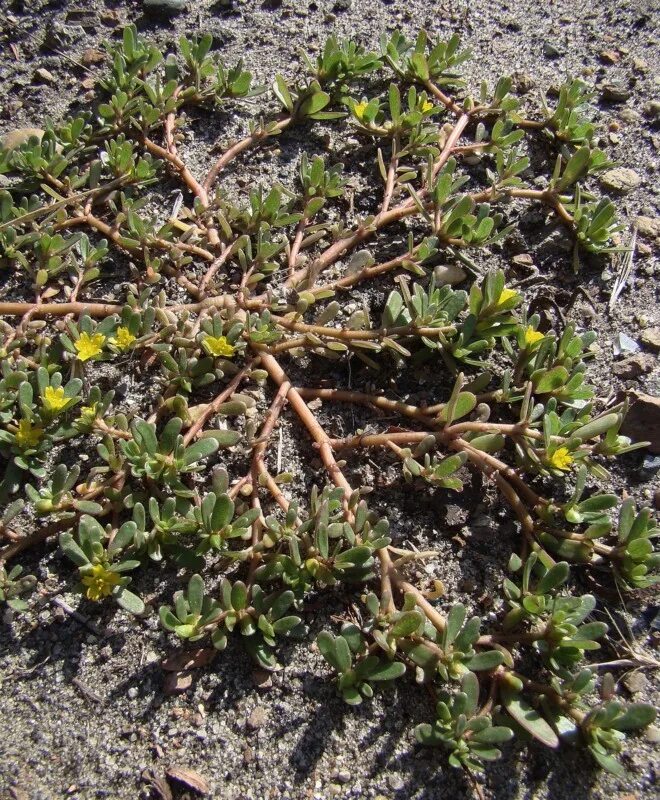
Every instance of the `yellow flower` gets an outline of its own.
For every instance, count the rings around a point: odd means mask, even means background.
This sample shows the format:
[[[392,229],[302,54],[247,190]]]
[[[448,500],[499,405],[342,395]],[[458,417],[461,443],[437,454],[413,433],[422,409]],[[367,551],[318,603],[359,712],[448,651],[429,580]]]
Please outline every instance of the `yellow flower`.
[[[366,101],[362,101],[354,106],[354,112],[357,118],[361,121],[368,106],[368,104]]]
[[[46,410],[53,413],[58,413],[67,403],[69,399],[65,397],[64,388],[60,386],[57,388],[50,386],[45,389],[43,397],[43,405]]]
[[[526,347],[530,347],[539,341],[544,338],[544,334],[540,332],[535,330],[532,326],[528,326],[525,331],[524,336],[524,343]]]
[[[202,342],[204,349],[210,354],[217,357],[220,356],[231,358],[235,352],[235,347],[230,344],[225,336],[214,337],[212,336],[206,336]]]
[[[109,339],[110,343],[122,351],[128,349],[132,343],[137,339],[129,330],[126,326],[121,326],[117,329],[115,337]]]
[[[503,288],[496,305],[502,305],[511,299],[518,296],[518,292],[512,289],[507,288]]]
[[[112,594],[114,587],[118,585],[121,579],[119,573],[107,569],[101,565],[96,564],[92,568],[91,573],[82,577],[82,584],[87,587],[86,595],[88,599],[96,602],[102,598]]]
[[[80,415],[79,422],[87,425],[91,425],[96,418],[97,414],[97,405],[95,402],[93,405],[81,407],[80,411]]]
[[[32,448],[37,446],[44,432],[43,428],[36,426],[33,427],[31,421],[26,419],[21,419],[15,437],[16,444],[22,449]]]
[[[431,111],[434,107],[433,103],[429,100],[425,100],[422,104],[421,107],[421,111],[424,113]]]
[[[102,333],[96,333],[90,336],[87,332],[83,332],[78,339],[74,342],[74,346],[78,353],[78,359],[83,362],[95,358],[101,354],[106,338]]]
[[[547,460],[550,466],[561,471],[566,471],[570,469],[574,461],[574,459],[567,447],[561,446],[550,455]]]

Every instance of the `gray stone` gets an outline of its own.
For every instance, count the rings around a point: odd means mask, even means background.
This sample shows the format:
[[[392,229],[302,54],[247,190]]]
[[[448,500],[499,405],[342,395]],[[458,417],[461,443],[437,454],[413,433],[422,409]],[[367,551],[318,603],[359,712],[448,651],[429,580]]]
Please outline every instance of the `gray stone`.
[[[629,107],[626,107],[621,110],[619,114],[619,118],[624,122],[628,124],[635,124],[639,122],[641,118],[641,116],[638,112],[633,109]]]
[[[660,328],[656,327],[646,329],[642,332],[640,337],[643,344],[656,351],[660,351]]]
[[[337,782],[343,784],[350,782],[351,778],[351,774],[349,770],[343,769],[337,771],[333,774],[332,779]]]
[[[435,267],[434,272],[435,281],[438,286],[459,284],[467,278],[467,274],[461,266],[456,264],[448,264],[446,265],[439,265]]]
[[[35,81],[52,84],[56,83],[56,79],[50,71],[44,68],[37,68],[34,73],[33,77]]]
[[[651,239],[656,239],[660,238],[660,217],[638,216],[635,220],[635,225],[640,236]]]
[[[628,673],[622,680],[622,683],[631,694],[637,694],[643,691],[647,688],[648,682],[643,673],[638,671]]]
[[[628,88],[620,84],[608,83],[603,85],[601,92],[601,98],[606,101],[615,104],[624,102],[630,98],[632,92]]]
[[[249,731],[258,731],[265,723],[267,719],[267,711],[261,706],[256,706],[253,710],[248,718],[246,724]]]
[[[543,44],[543,55],[549,58],[557,58],[562,55],[562,51],[560,50],[553,44],[546,40]]]
[[[171,15],[177,14],[186,9],[187,4],[187,0],[143,0],[143,6],[146,12],[154,14]]]
[[[621,167],[609,170],[602,175],[600,179],[602,185],[606,188],[621,194],[626,194],[635,189],[641,184],[642,180],[640,175],[630,168]]]
[[[613,346],[614,355],[619,355],[627,353],[635,353],[640,350],[640,346],[636,341],[626,334],[622,332],[620,332],[614,337]]]
[[[653,726],[649,726],[644,730],[644,735],[647,741],[654,743],[660,742],[660,728]]]
[[[388,778],[388,784],[390,788],[394,791],[402,791],[405,787],[405,783],[401,776],[397,773],[393,773]]]
[[[647,116],[654,120],[660,119],[660,100],[651,100],[646,103],[644,107],[644,111]]]

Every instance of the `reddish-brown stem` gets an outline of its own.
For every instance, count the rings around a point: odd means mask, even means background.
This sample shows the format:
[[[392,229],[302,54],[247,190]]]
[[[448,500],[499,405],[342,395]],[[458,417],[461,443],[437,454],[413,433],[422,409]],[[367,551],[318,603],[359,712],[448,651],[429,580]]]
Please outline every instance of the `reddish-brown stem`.
[[[302,243],[307,225],[307,221],[304,217],[298,223],[295,234],[288,256],[288,275],[291,276],[295,271],[295,267]]]
[[[92,214],[88,214],[74,218],[57,227],[61,228],[75,225],[86,224],[98,231],[111,240],[119,247],[129,252],[142,253],[142,246],[132,246],[122,237],[118,231]],[[167,250],[178,249],[192,254],[209,261],[215,260],[213,254],[201,247],[183,242],[170,242],[157,236],[149,240],[149,244],[159,249]]]
[[[227,386],[215,398],[200,415],[193,425],[189,428],[184,437],[184,445],[188,445],[202,429],[208,420],[216,414],[221,405],[225,402],[236,392],[242,381],[251,370],[256,367],[259,360],[259,355],[253,359],[238,372]]]
[[[231,254],[232,250],[231,246],[223,246],[224,249],[222,250],[221,255],[212,262],[199,284],[199,296],[203,297],[208,284],[219,270],[225,263]]]
[[[463,115],[464,113],[462,108],[458,104],[445,94],[428,78],[424,83],[425,88],[449,110],[458,115]]]
[[[423,410],[416,406],[380,396],[346,390],[317,388],[299,388],[298,391],[304,399],[319,399],[339,402],[354,403],[375,407],[390,413],[404,415],[418,420],[428,425],[432,420]]]
[[[379,230],[412,214],[417,213],[417,206],[411,198],[391,209],[382,211],[374,218],[370,225],[361,227],[351,234],[330,245],[311,265],[293,273],[286,282],[285,286],[295,286],[309,276],[310,285],[314,283],[319,274],[344,254],[352,250],[359,244],[369,238]],[[462,114],[445,143],[442,151],[434,163],[434,175],[436,175],[449,158],[452,149],[460,137],[469,120],[469,115]],[[426,192],[422,191],[420,196],[424,196]]]
[[[206,208],[209,204],[207,192],[203,185],[199,183],[179,156],[165,148],[158,145],[147,137],[145,137],[144,142],[145,148],[152,154],[170,163],[179,173],[181,178],[188,187],[200,200]]]
[[[418,327],[414,325],[398,326],[399,327],[362,330],[351,330],[340,328],[335,328],[303,323],[273,314],[272,319],[281,326],[297,332],[313,334],[341,340],[350,340],[363,341],[395,336],[407,336],[416,335],[431,337],[435,335],[450,333],[456,331],[453,326],[440,327],[436,328],[430,327]]]
[[[280,387],[268,411],[258,439],[253,449],[251,468],[252,492],[253,504],[260,508],[258,496],[259,477],[264,473],[268,474],[265,466],[264,459],[269,439],[278,420],[285,403],[290,385],[286,380]],[[261,539],[261,521],[257,519],[252,529],[252,546],[254,549]],[[251,583],[260,558],[253,554],[250,565],[248,583]]]
[[[200,184],[180,157],[176,154],[175,150],[166,149],[158,145],[145,136],[144,142],[146,149],[153,154],[169,162],[179,173],[183,181],[200,201],[203,207],[206,209],[210,206],[207,190],[202,184]],[[216,229],[212,227],[207,227],[207,236],[210,244],[215,247],[221,243]]]
[[[381,206],[380,214],[386,213],[389,208],[395,188],[398,163],[398,137],[395,136],[392,141],[392,152],[390,162],[387,173],[383,199]]]
[[[292,119],[289,115],[280,119],[275,125],[274,129],[270,130],[260,128],[248,136],[231,146],[222,154],[211,168],[203,182],[203,188],[208,193],[211,189],[217,177],[224,167],[241,153],[259,142],[272,136],[280,133],[291,124]]]
[[[334,484],[343,490],[347,501],[353,491],[336,461],[331,447],[329,443],[329,438],[295,387],[290,386],[287,392],[287,398],[292,407],[316,443],[322,460]],[[274,357],[268,354],[261,354],[261,363],[278,386],[281,386],[289,381],[287,375]]]
[[[123,306],[114,304],[77,302],[73,303],[45,303],[39,304],[16,302],[0,302],[0,315],[7,316],[22,316],[31,311],[31,318],[42,318],[50,315],[55,316],[64,316],[68,314],[80,315],[86,314],[92,317],[103,317],[120,313]]]
[[[85,314],[97,318],[116,313],[121,313],[123,306],[117,304],[84,302],[70,303],[45,303],[41,304],[10,302],[0,303],[0,315],[9,316],[22,316],[29,311],[33,311],[32,318],[42,318],[50,315],[55,316],[63,316],[70,313],[76,315]],[[237,305],[236,298],[232,295],[225,294],[206,298],[196,303],[183,303],[167,306],[166,309],[171,312],[187,312],[193,314],[197,314],[204,310],[214,308],[223,309],[235,309]],[[257,297],[245,302],[244,306],[249,309],[263,307],[263,301]]]

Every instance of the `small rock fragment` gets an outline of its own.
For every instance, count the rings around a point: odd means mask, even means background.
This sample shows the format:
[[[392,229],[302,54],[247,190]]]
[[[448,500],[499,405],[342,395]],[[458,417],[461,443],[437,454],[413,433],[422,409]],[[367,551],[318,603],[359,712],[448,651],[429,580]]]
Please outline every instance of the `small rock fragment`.
[[[629,107],[625,107],[619,112],[619,116],[620,120],[628,124],[635,124],[639,122],[641,118],[641,116],[638,112],[633,109]]]
[[[631,694],[636,694],[645,690],[647,686],[647,680],[643,673],[636,671],[628,673],[622,680],[622,683]]]
[[[621,332],[614,337],[613,344],[613,351],[615,356],[627,353],[635,353],[640,350],[640,346],[636,341],[626,334]]]
[[[56,83],[56,79],[50,71],[44,68],[37,68],[33,75],[33,79],[38,82],[52,84]]]
[[[520,72],[514,72],[512,76],[514,90],[519,94],[526,94],[533,90],[536,86],[536,82],[532,76],[526,73]]]
[[[620,60],[620,55],[617,51],[613,50],[604,50],[599,54],[599,58],[605,63],[610,64],[617,64]]]
[[[94,48],[86,48],[83,52],[81,57],[81,61],[85,66],[89,66],[94,64],[103,62],[105,59],[105,54],[101,51]]]
[[[644,107],[644,113],[649,117],[654,120],[660,119],[660,100],[651,100],[646,103]]]
[[[543,42],[543,55],[549,58],[557,58],[562,55],[562,51],[558,49],[555,45],[548,41]]]
[[[653,479],[660,469],[660,456],[656,455],[646,455],[638,471],[643,480],[653,480]]]
[[[603,85],[601,92],[601,97],[603,100],[614,104],[623,103],[631,97],[631,90],[621,84],[611,83],[607,83]]]
[[[192,675],[188,672],[168,672],[165,677],[163,683],[163,690],[166,695],[170,695],[184,693],[192,684]]]
[[[143,0],[143,6],[146,12],[158,15],[159,14],[167,16],[177,14],[186,9],[187,0]]]
[[[439,265],[435,267],[434,272],[435,282],[437,286],[450,285],[455,285],[460,283],[467,278],[467,274],[460,265],[454,264],[449,264],[447,265]]]
[[[180,783],[202,795],[207,795],[210,791],[210,787],[207,781],[198,773],[193,770],[187,768],[171,767],[166,770],[166,774],[169,779]]]
[[[337,771],[332,775],[332,779],[339,783],[344,784],[350,782],[351,778],[351,774],[349,770],[342,769]]]
[[[648,449],[650,453],[655,455],[660,454],[660,398],[644,393],[631,393],[632,404],[621,428],[621,433],[635,441],[649,441]]]
[[[43,129],[33,128],[21,128],[9,132],[0,138],[0,147],[4,150],[12,150],[18,148],[23,144],[29,141],[32,137],[36,137],[40,142],[45,132]]]
[[[640,236],[650,239],[660,239],[660,217],[638,216],[635,220],[635,225]]]
[[[405,783],[401,776],[397,773],[392,773],[388,778],[388,784],[390,788],[394,791],[402,791],[405,787]]]
[[[635,189],[641,184],[642,180],[639,174],[629,168],[622,167],[609,170],[602,175],[600,179],[602,185],[606,188],[621,194],[626,194]]]
[[[265,723],[267,719],[267,712],[262,706],[256,706],[250,714],[246,722],[248,730],[253,731],[259,730]]]
[[[271,672],[258,668],[252,671],[252,678],[253,682],[259,689],[266,690],[271,688],[273,684]]]
[[[646,329],[642,332],[640,337],[643,344],[656,351],[660,351],[660,328],[656,327]]]
[[[655,358],[647,353],[639,353],[614,364],[612,368],[614,374],[621,379],[633,379],[645,374],[647,374],[653,370],[655,363]]]
[[[653,743],[657,743],[660,742],[660,728],[653,726],[649,726],[644,730],[644,735],[647,740]]]
[[[206,648],[198,648],[177,652],[162,661],[162,667],[165,671],[172,672],[177,672],[204,667],[211,663],[214,659],[218,652],[215,648],[208,647]]]

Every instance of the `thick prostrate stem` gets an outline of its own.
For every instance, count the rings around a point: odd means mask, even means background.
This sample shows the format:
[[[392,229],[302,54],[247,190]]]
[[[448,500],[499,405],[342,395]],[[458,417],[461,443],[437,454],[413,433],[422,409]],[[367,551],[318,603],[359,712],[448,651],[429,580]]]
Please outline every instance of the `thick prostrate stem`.
[[[458,115],[464,115],[464,111],[457,103],[444,93],[428,78],[424,83],[425,88],[449,110]]]
[[[287,392],[287,399],[317,444],[322,461],[334,484],[343,490],[347,501],[354,492],[335,460],[329,438],[295,387],[291,386]],[[261,363],[278,386],[282,386],[289,381],[287,375],[274,357],[268,354],[261,354]]]
[[[289,277],[285,284],[288,288],[295,286],[303,280],[309,277],[309,285],[313,284],[320,273],[344,254],[351,251],[359,244],[369,238],[379,230],[417,212],[415,201],[411,198],[391,209],[384,206],[380,213],[375,217],[369,226],[362,227],[350,235],[340,239],[325,250],[311,265],[295,272]],[[434,175],[436,175],[451,155],[452,149],[460,137],[469,120],[469,115],[462,114],[445,143],[442,151],[434,164]],[[422,190],[421,196],[425,196],[426,190]]]
[[[252,497],[253,507],[261,508],[258,495],[259,480],[262,474],[268,475],[264,462],[264,458],[269,440],[286,401],[286,396],[291,384],[286,380],[280,387],[268,411],[258,439],[254,447],[250,472],[252,483]],[[262,520],[258,518],[253,525],[251,545],[254,549],[261,541]],[[257,554],[253,554],[250,564],[248,580],[248,584],[252,583],[260,558]]]
[[[374,407],[393,414],[399,414],[419,420],[425,424],[429,424],[432,420],[423,410],[416,406],[376,395],[346,390],[318,388],[298,388],[299,392],[304,399],[318,399],[338,402],[355,403]],[[344,440],[334,440],[338,442]]]
[[[184,182],[200,201],[203,207],[207,209],[210,205],[207,191],[205,187],[197,181],[187,166],[169,146],[168,141],[168,149],[162,148],[146,137],[144,142],[147,149],[153,154],[171,163],[179,173]],[[220,244],[218,233],[213,227],[208,227],[207,232],[209,242],[212,246],[216,246]],[[167,126],[166,128],[166,141],[167,139]]]
[[[361,330],[350,330],[342,328],[335,328],[303,323],[272,314],[272,319],[281,326],[297,332],[313,334],[341,340],[354,340],[358,341],[379,340],[384,337],[401,336],[422,336],[431,337],[442,334],[454,333],[456,329],[452,326],[438,327],[419,327],[414,324],[389,328],[384,328]]]
[[[182,160],[174,153],[158,145],[148,138],[145,138],[144,143],[147,150],[154,155],[165,160],[171,164],[176,168],[184,182],[190,189],[200,200],[206,208],[209,204],[207,192],[203,185],[199,183]]]
[[[208,193],[211,189],[217,177],[224,167],[241,153],[263,140],[280,133],[288,127],[292,121],[292,117],[287,115],[279,120],[271,130],[264,128],[260,128],[248,136],[236,143],[225,151],[211,168],[203,182],[203,188]]]
[[[0,302],[0,315],[7,316],[23,316],[29,312],[32,318],[42,318],[48,316],[64,316],[71,314],[78,316],[84,314],[98,318],[121,313],[123,306],[114,304],[77,302],[73,303],[48,303],[36,304],[20,302]]]
[[[261,357],[257,356],[249,362],[246,366],[242,368],[232,380],[207,407],[185,434],[184,439],[184,445],[188,445],[202,429],[208,420],[216,414],[221,405],[229,399],[236,391],[242,381],[250,371],[256,367]]]
[[[131,245],[117,230],[93,215],[87,214],[68,220],[61,226],[55,226],[60,228],[86,224],[93,228],[109,239],[120,248],[128,252],[142,254],[142,245]],[[148,244],[158,249],[170,251],[175,248],[209,261],[215,260],[213,254],[201,247],[183,242],[173,242],[157,237],[151,238]]]
[[[199,284],[199,296],[203,297],[208,284],[219,270],[226,262],[232,252],[232,248],[228,246],[223,249],[223,250],[220,256],[214,260],[207,270]]]

